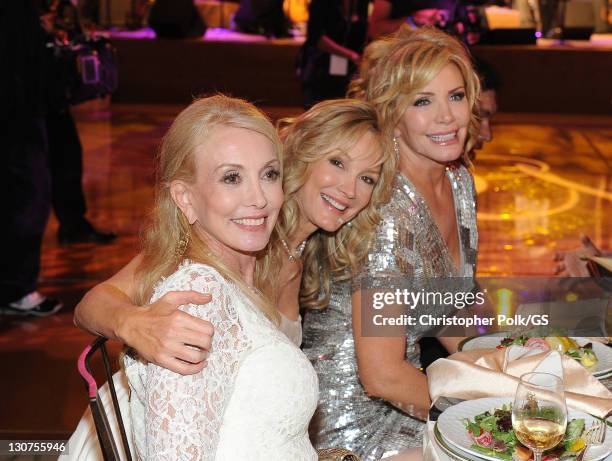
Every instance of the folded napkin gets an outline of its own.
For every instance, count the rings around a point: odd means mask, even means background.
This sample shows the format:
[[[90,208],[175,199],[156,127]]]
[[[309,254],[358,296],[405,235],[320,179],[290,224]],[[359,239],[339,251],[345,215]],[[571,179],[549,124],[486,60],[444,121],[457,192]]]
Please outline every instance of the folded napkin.
[[[544,352],[519,346],[512,346],[504,349],[478,349],[456,353],[445,359],[439,359],[427,368],[429,391],[433,403],[441,396],[465,399],[500,396],[513,398],[521,375],[530,372],[548,372],[564,378],[566,400],[568,407],[601,417],[608,417],[612,411],[612,393],[580,364],[573,359],[553,350]]]

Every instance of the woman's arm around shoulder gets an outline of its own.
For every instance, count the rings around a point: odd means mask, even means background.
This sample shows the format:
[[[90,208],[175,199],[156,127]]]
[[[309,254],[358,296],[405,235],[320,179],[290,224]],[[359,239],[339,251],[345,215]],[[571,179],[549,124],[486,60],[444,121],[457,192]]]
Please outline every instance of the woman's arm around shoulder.
[[[75,308],[74,324],[94,334],[123,342],[133,348],[146,360],[182,374],[193,374],[201,370],[210,346],[213,329],[210,323],[194,317],[177,309],[179,305],[194,303],[204,304],[210,300],[210,296],[195,291],[169,292],[147,307],[136,306],[132,301],[136,290],[135,272],[140,262],[140,256],[137,256],[116,274],[106,281],[97,285],[88,292]],[[187,348],[186,344],[195,346],[199,349]]]

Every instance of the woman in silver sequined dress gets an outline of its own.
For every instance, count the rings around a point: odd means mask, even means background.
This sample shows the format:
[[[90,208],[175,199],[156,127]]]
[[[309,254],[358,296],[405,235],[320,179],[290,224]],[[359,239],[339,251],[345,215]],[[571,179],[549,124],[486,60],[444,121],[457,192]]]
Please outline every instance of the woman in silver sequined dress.
[[[405,337],[365,337],[361,335],[360,285],[367,278],[384,286],[390,277],[399,276],[422,280],[433,277],[473,277],[475,270],[478,236],[476,226],[475,193],[466,155],[476,138],[478,126],[475,114],[475,107],[479,92],[479,83],[467,54],[459,43],[441,32],[429,29],[413,30],[400,29],[393,37],[375,42],[367,48],[360,78],[352,85],[352,93],[373,103],[378,109],[399,160],[399,170],[396,176],[390,201],[381,209],[382,218],[364,266],[352,283],[333,283],[330,305],[324,310],[308,312],[305,319],[303,349],[315,366],[320,380],[320,401],[318,411],[311,425],[311,435],[316,446],[344,446],[362,455],[365,460],[377,460],[422,444],[423,421],[430,405],[426,375],[420,371],[418,340],[426,333],[426,327],[408,327]],[[452,350],[453,340],[441,341]]]
[[[368,102],[354,100],[339,100],[320,103],[287,125],[281,120],[280,134],[284,147],[283,160],[286,167],[284,181],[285,202],[280,214],[277,228],[281,244],[271,241],[271,252],[276,255],[275,261],[282,261],[278,268],[276,293],[272,293],[282,317],[297,323],[298,344],[301,344],[301,320],[299,316],[300,305],[321,306],[328,302],[328,281],[332,273],[344,273],[347,268],[357,269],[369,250],[362,237],[374,233],[378,207],[387,201],[396,166],[395,157],[382,146],[382,136],[376,112]]]

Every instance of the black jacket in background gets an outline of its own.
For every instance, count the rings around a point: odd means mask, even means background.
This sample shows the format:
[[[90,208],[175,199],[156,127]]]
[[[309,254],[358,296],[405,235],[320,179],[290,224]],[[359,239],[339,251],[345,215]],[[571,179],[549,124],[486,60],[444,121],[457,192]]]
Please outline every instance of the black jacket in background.
[[[30,118],[44,115],[46,110],[45,100],[47,92],[45,75],[48,68],[50,56],[45,47],[45,35],[40,23],[37,2],[30,0],[1,0],[0,5],[0,120]]]

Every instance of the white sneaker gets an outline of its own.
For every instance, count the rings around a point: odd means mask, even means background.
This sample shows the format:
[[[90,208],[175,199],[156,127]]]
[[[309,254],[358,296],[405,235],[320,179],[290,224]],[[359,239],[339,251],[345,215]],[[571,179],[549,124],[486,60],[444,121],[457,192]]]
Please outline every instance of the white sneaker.
[[[18,315],[48,316],[53,314],[60,310],[64,305],[58,300],[47,298],[35,290],[16,301],[12,302],[7,306],[1,309],[4,313]]]

